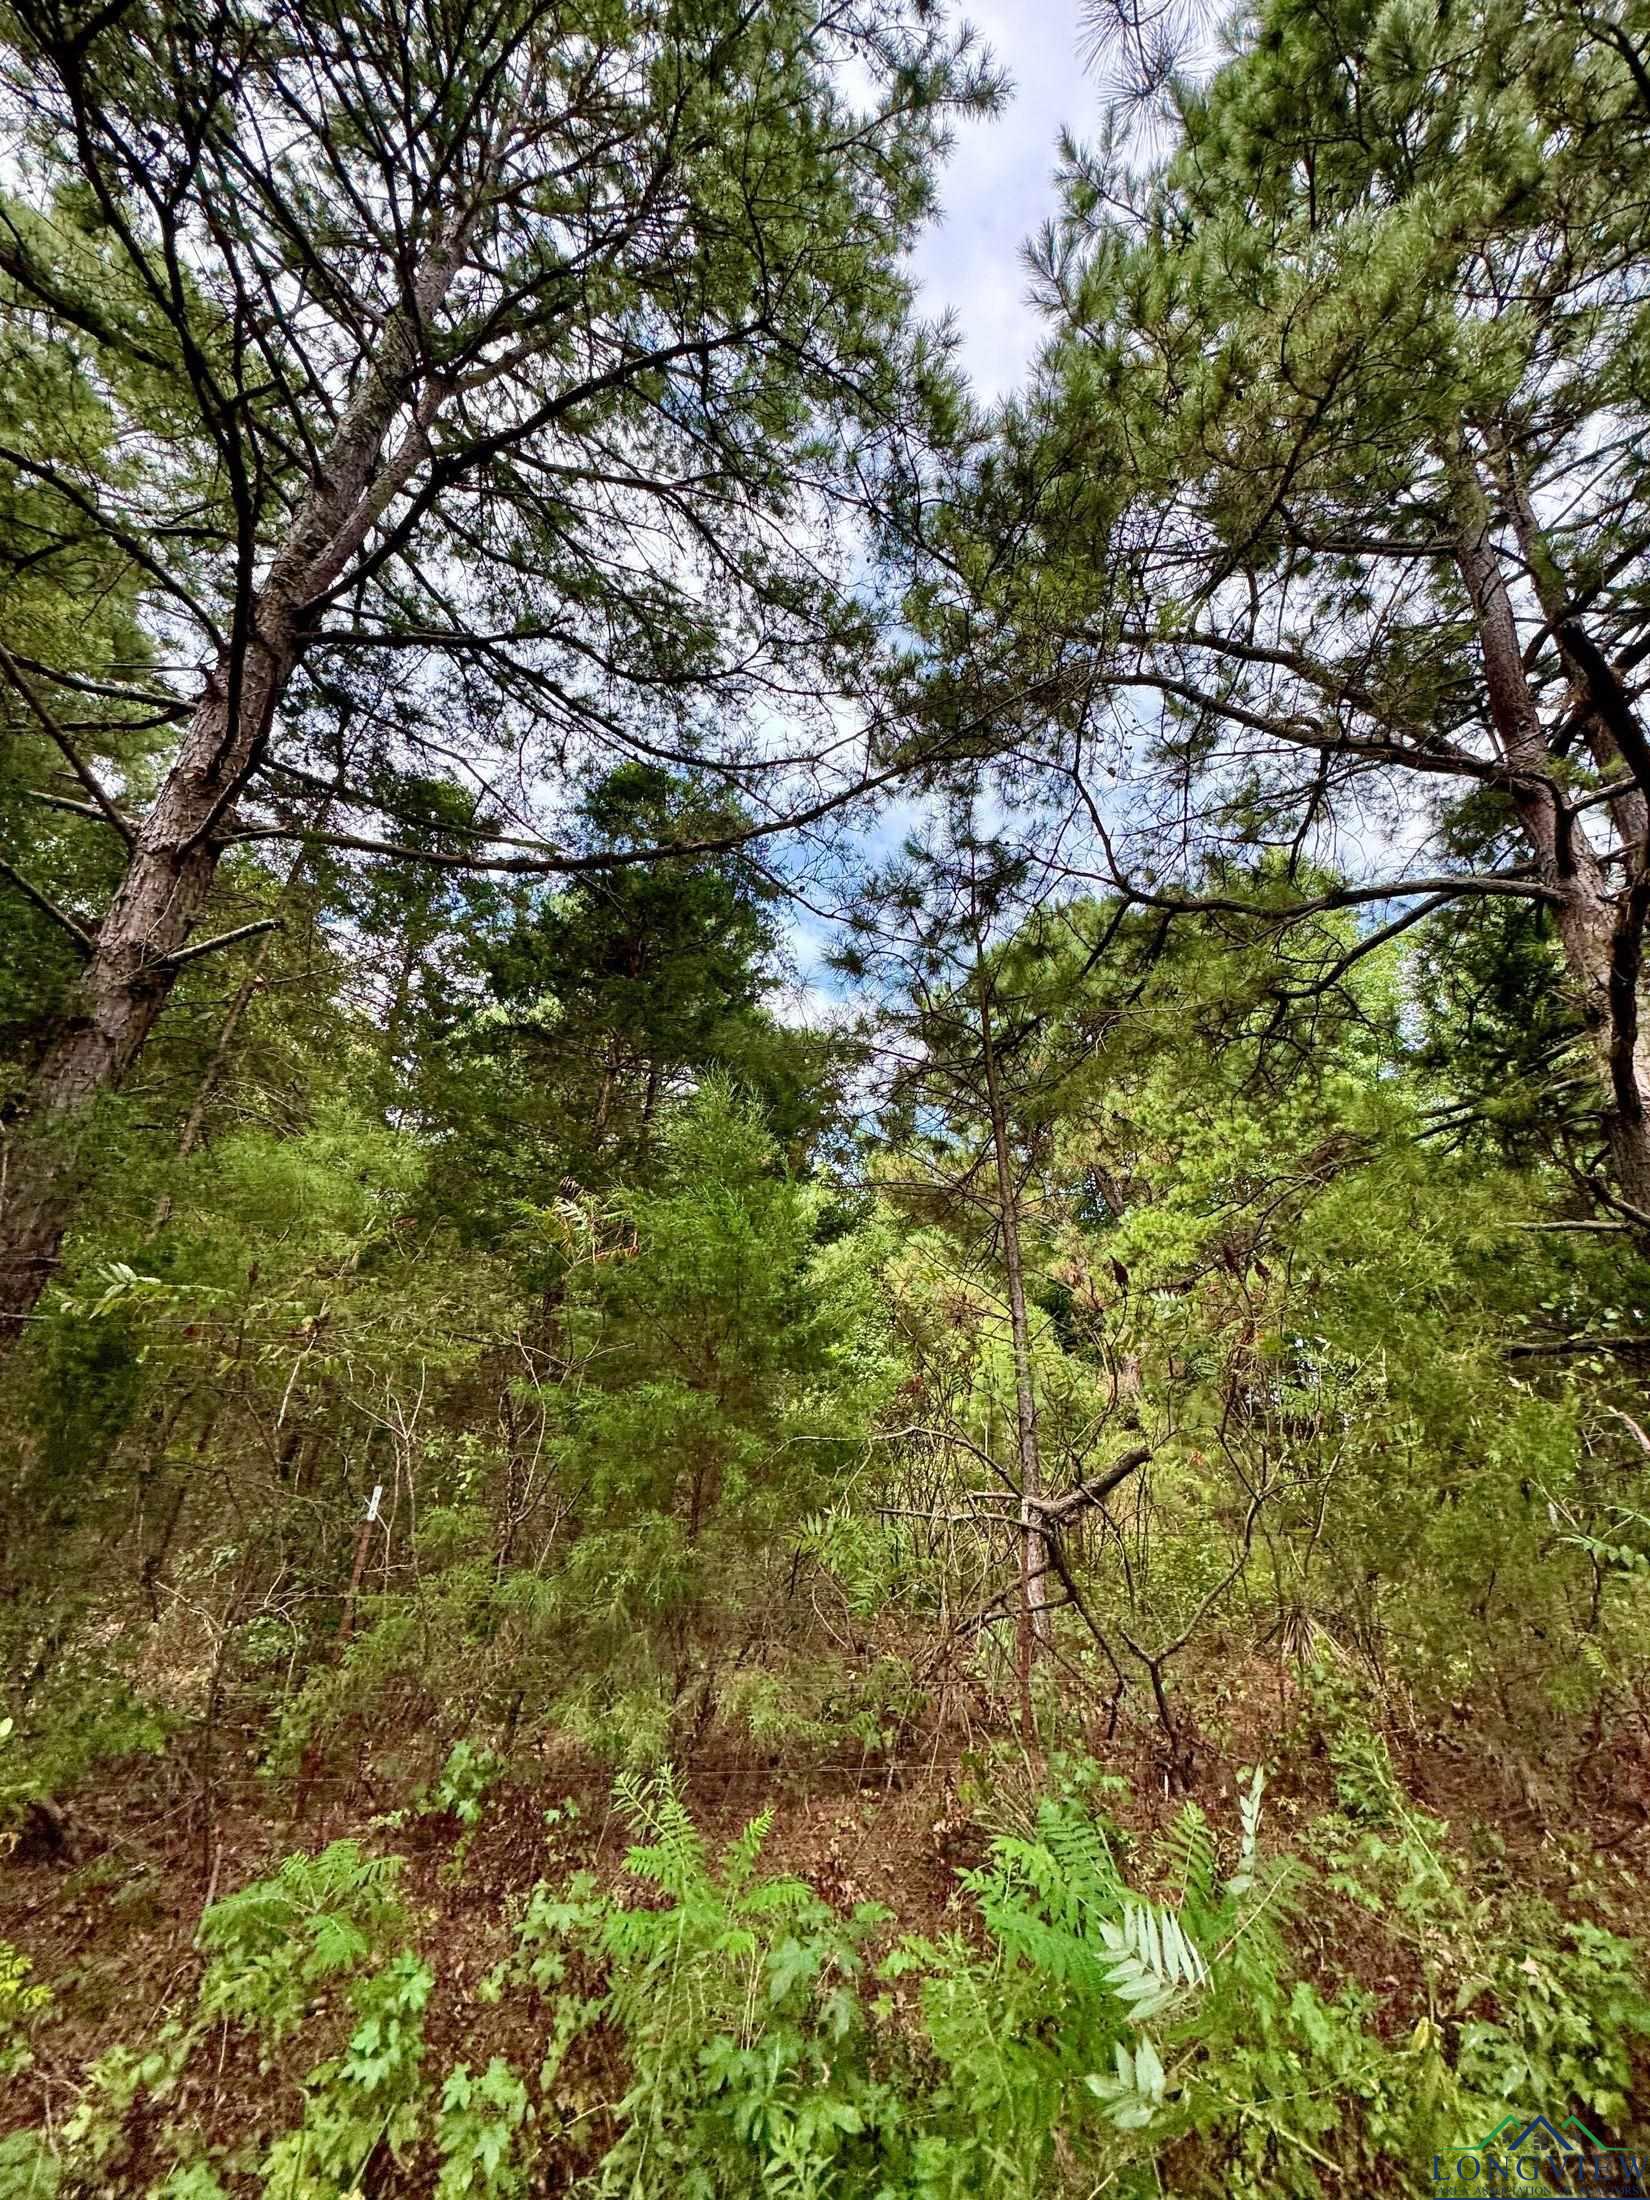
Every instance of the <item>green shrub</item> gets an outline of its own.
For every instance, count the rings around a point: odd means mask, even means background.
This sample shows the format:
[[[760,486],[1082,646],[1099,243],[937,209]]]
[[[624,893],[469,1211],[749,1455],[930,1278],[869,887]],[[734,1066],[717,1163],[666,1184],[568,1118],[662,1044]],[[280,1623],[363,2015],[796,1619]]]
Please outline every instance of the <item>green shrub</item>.
[[[382,1945],[406,1932],[408,1919],[395,1890],[403,1863],[395,1857],[368,1857],[353,1839],[333,1843],[317,1857],[287,1856],[272,1878],[256,1882],[213,1905],[203,1916],[198,1939],[211,1959],[200,1987],[200,2015],[206,2021],[218,2016],[251,2026],[267,2043],[277,2043],[304,2018],[312,1996],[327,1982],[358,1970]]]

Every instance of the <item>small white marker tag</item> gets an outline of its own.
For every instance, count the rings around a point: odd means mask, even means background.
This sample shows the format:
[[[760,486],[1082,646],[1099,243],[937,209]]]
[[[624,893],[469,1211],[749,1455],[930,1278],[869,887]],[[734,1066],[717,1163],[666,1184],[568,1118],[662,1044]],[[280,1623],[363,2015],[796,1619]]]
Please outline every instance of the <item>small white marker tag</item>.
[[[376,1522],[379,1512],[380,1503],[383,1493],[383,1485],[379,1484],[374,1487],[367,1509],[366,1520],[369,1524]]]

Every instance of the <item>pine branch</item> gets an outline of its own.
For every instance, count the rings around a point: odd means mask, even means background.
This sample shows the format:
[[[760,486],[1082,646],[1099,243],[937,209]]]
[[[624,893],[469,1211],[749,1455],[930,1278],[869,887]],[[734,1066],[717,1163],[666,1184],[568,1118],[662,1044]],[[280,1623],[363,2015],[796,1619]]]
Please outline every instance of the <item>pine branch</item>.
[[[4,858],[0,858],[0,876],[5,876],[30,903],[67,933],[84,959],[90,960],[96,955],[96,941],[80,922],[31,882]]]
[[[186,946],[160,959],[167,969],[176,970],[203,957],[248,939],[280,928],[282,920],[278,918],[265,918],[212,937],[202,942]]]
[[[40,699],[10,653],[0,643],[0,673],[21,697],[48,736],[60,751],[104,819],[116,830],[128,847],[135,845],[135,828],[120,812],[45,705]]]

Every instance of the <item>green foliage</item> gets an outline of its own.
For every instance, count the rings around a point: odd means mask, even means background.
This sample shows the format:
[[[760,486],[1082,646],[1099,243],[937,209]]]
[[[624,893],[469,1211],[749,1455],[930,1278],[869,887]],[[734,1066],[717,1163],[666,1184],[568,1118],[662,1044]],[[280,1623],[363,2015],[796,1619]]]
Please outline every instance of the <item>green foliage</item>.
[[[42,2126],[0,2142],[0,2196],[625,2193],[836,2200],[1316,2200],[1425,2190],[1425,2164],[1516,2101],[1624,2127],[1646,2095],[1650,2013],[1618,1802],[1642,1768],[1650,1654],[1644,1211],[1618,1195],[1633,1114],[1614,1085],[1637,986],[1633,681],[1646,658],[1644,21],[1506,0],[1264,0],[1205,79],[1157,65],[1166,136],[1064,148],[1061,216],[1032,255],[1052,340],[1027,392],[980,420],[910,316],[903,262],[948,112],[992,105],[992,76],[926,0],[592,3],[479,31],[301,0],[196,67],[164,9],[43,33],[48,8],[11,9],[0,76],[32,130],[0,215],[0,639],[72,723],[83,773],[13,678],[0,679],[0,826],[7,862],[93,929],[127,858],[95,789],[140,815],[198,698],[193,644],[262,633],[261,577],[327,464],[342,392],[373,397],[399,323],[361,348],[494,132],[515,146],[417,340],[353,563],[297,617],[293,679],[177,879],[224,842],[195,933],[274,925],[180,968],[144,948],[131,984],[166,1011],[121,1092],[25,1120],[32,1067],[90,1012],[66,929],[0,877],[0,1207],[40,1164],[75,1214],[61,1270],[0,1374],[0,1849],[78,1869],[78,1804],[113,1856],[246,1855],[257,1821],[368,1827],[212,1903],[166,1886],[154,2017],[104,2007],[95,1909],[62,1976],[0,1941],[0,2074]],[[758,856],[749,835],[848,756],[836,692],[864,701],[875,773],[917,769],[914,840],[868,883],[837,841]],[[858,1032],[798,1028],[785,1001],[802,878],[828,892]],[[838,1853],[846,1821],[932,1777],[934,1815],[865,1866]],[[524,1864],[544,1796],[619,1769],[626,1863],[567,1807]],[[721,1772],[792,1799],[719,1848],[685,1800]],[[1422,845],[1443,879],[1388,898],[1333,866]],[[1507,583],[1514,645],[1491,659],[1481,551]],[[833,1844],[817,1883],[770,1860],[790,1840]],[[919,1934],[856,1894],[886,1869]],[[250,184],[285,112],[279,189]],[[1523,679],[1528,756],[1501,721]]]
[[[33,1962],[8,1942],[0,1941],[0,2079],[16,2076],[32,2059],[27,2039],[32,2020],[52,2002],[51,1988],[39,1982],[31,1983]]]
[[[929,2038],[946,2074],[937,2096],[946,2129],[932,2162],[945,2164],[941,2191],[1038,2192],[1054,2172],[1058,2143],[1113,2174],[1187,2134],[1229,2141],[1225,2066],[1235,2043],[1287,2009],[1288,1979],[1279,1925],[1287,1910],[1288,1872],[1278,1865],[1259,1870],[1247,1828],[1231,1881],[1217,1871],[1214,1844],[1201,1814],[1188,1806],[1164,1843],[1176,1884],[1173,1899],[1148,1899],[1131,1887],[1119,1866],[1117,1833],[1073,1800],[1042,1805],[1032,1836],[998,1838],[988,1865],[966,1879],[990,1935],[991,1956],[983,1964],[962,1941],[908,1945],[885,1967],[897,1976],[916,1963],[930,1969],[921,1993]],[[1263,2118],[1264,2100],[1245,2096],[1245,2114]]]
[[[622,2134],[601,2163],[601,2189],[628,2192],[668,2179],[694,2194],[820,2193],[852,2184],[869,2156],[872,2135],[897,2104],[866,2066],[865,1943],[888,1913],[865,1903],[841,1920],[801,1880],[757,1874],[773,1814],[753,1819],[715,1866],[668,1773],[652,1781],[621,1779],[617,1795],[639,1838],[626,1857],[626,1871],[658,1892],[659,1905],[626,1906],[578,1879],[563,1896],[536,1895],[521,1924],[521,1958],[538,1984],[556,1979],[570,1952],[602,1966],[606,1990],[582,2007],[581,2022],[610,2025],[624,2047],[630,2078],[619,2108]]]
[[[54,2200],[60,2188],[62,2173],[58,2158],[46,2140],[38,2132],[16,2131],[0,2139],[0,2200]]]
[[[101,2189],[128,2159],[134,2110],[173,2166],[158,2191],[204,2196],[254,2162],[270,2200],[337,2200],[378,2161],[386,2174],[430,2181],[442,2200],[516,2194],[579,2169],[594,2190],[631,2195],[666,2183],[718,2200],[777,2191],[822,2200],[1024,2200],[1104,2186],[1141,2194],[1172,2173],[1176,2192],[1336,2200],[1346,2185],[1407,2192],[1419,2164],[1523,2100],[1614,2122],[1627,2112],[1650,2016],[1639,1950],[1602,1927],[1473,1883],[1445,1828],[1409,1803],[1383,1750],[1343,1707],[1331,1734],[1341,1805],[1314,1825],[1300,1860],[1272,1850],[1259,1770],[1239,1784],[1229,1827],[1189,1804],[1147,1845],[1094,1807],[1116,1784],[1077,1764],[1023,1832],[1000,1834],[962,1882],[970,1916],[947,1938],[890,1937],[891,1912],[866,1902],[841,1915],[802,1879],[761,1869],[775,1817],[763,1811],[715,1856],[670,1775],[621,1778],[615,1797],[635,1836],[616,1886],[585,1870],[535,1886],[516,1919],[511,1950],[475,1990],[465,2019],[530,2017],[542,2059],[526,2071],[501,2055],[432,2069],[428,2038],[443,1995],[435,1962],[396,1942],[415,1924],[393,1895],[395,1871],[341,1842],[225,1899],[202,1922],[210,1958],[190,2024],[168,2019],[148,2045],[111,2052],[64,2132],[0,2158],[7,2171]],[[273,2045],[338,2021],[346,2035],[302,2077],[300,2120],[281,2129],[241,2117],[234,2147],[204,2152],[188,2106],[224,2055],[224,2018]],[[1336,1919],[1359,1914],[1378,1987],[1339,1975]],[[592,2104],[588,2071],[618,2069],[619,2091]],[[1412,1970],[1422,1979],[1420,2007],[1399,1980]]]
[[[1385,1933],[1406,1945],[1425,1982],[1427,2033],[1438,2040],[1452,2066],[1463,2114],[1490,2117],[1508,2100],[1570,2101],[1608,2123],[1619,2122],[1633,2100],[1640,2043],[1650,2039],[1650,1995],[1639,1950],[1593,1921],[1561,1917],[1550,1902],[1515,1892],[1471,1894],[1449,1853],[1447,1826],[1412,1806],[1396,1779],[1385,1740],[1372,1731],[1345,1690],[1320,1685],[1320,1703],[1341,1809],[1314,1829],[1327,1860],[1326,1885],[1381,1921]]]
[[[508,2063],[495,2055],[478,2078],[462,2063],[449,2074],[441,2092],[438,2142],[443,2160],[437,2186],[438,2200],[459,2200],[462,2195],[505,2196],[521,2188],[523,2173],[510,2164],[518,2132],[531,2113],[526,2089]]]
[[[631,866],[578,882],[540,903],[487,948],[488,1003],[452,1036],[453,1061],[461,1076],[479,1066],[493,1073],[483,1131],[521,1199],[519,1160],[528,1127],[549,1139],[545,1160],[589,1187],[645,1171],[660,1107],[690,1079],[718,1070],[749,1076],[763,1048],[779,1064],[788,1038],[762,1014],[759,1003],[780,975],[774,926],[763,905],[773,897],[730,860],[686,859]],[[580,823],[592,845],[616,854],[737,830],[741,816],[707,790],[640,763],[620,766],[584,798]],[[462,1082],[448,1104],[466,1104]]]
[[[355,1973],[386,1943],[406,1930],[406,1912],[395,1889],[403,1867],[398,1857],[369,1857],[353,1839],[334,1842],[317,1857],[287,1856],[273,1878],[256,1882],[218,1902],[202,1916],[199,1938],[209,1960],[200,1988],[202,2014],[244,2024],[273,2046],[299,2023],[315,1993],[330,1980]]]
[[[419,1808],[433,1812],[451,1812],[468,1832],[480,1822],[485,1799],[501,1770],[500,1761],[493,1752],[463,1739],[453,1746],[437,1779],[419,1799]]]
[[[435,1977],[430,1968],[406,1950],[351,1987],[350,2004],[356,2022],[344,2052],[317,2065],[305,2078],[302,2124],[273,2144],[261,2166],[267,2200],[326,2200],[357,2187],[369,2160],[381,2146],[398,2163],[425,2127],[426,2117],[423,2022]]]
[[[169,1722],[120,1682],[111,1686],[103,1675],[76,1662],[59,1668],[23,1729],[10,1717],[0,1717],[0,1855],[12,1845],[33,1804],[58,1805],[107,1763],[136,1755],[159,1756],[170,1739]]]

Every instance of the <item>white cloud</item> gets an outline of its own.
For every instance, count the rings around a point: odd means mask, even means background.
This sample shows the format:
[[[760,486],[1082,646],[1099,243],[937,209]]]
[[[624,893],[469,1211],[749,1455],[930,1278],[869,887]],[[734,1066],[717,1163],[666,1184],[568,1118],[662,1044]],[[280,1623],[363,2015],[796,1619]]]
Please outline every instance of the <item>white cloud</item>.
[[[964,125],[941,186],[942,219],[923,238],[912,258],[924,309],[933,317],[954,310],[962,339],[962,363],[981,398],[1005,397],[1018,383],[1042,339],[1043,323],[1029,302],[1021,246],[1055,208],[1056,139],[1063,124],[1086,136],[1097,118],[1098,95],[1080,60],[1082,25],[1076,0],[986,0],[965,10],[1014,82],[1007,110],[995,120]]]

